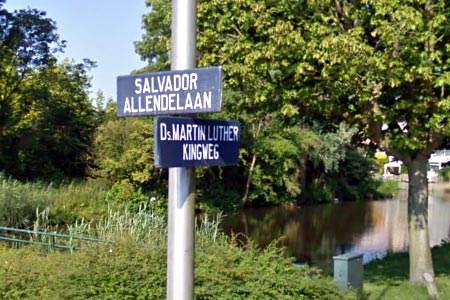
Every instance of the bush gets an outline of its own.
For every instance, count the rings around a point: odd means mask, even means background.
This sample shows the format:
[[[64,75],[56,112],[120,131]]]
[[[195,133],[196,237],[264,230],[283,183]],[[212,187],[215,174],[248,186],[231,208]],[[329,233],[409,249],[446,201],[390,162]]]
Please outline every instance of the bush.
[[[0,284],[0,297],[5,300],[64,299],[82,300],[93,299],[164,299],[166,292],[166,249],[157,247],[138,247],[123,243],[112,245],[94,245],[72,254],[68,252],[55,252],[44,256],[39,250],[23,249],[19,251],[7,250],[0,251],[0,258],[4,265],[0,272],[2,280]],[[196,254],[195,299],[316,299],[326,300],[355,299],[352,294],[343,294],[337,290],[330,279],[322,277],[319,273],[307,267],[294,267],[288,259],[283,258],[278,249],[260,250],[252,248],[243,250],[235,245],[211,245]]]
[[[291,260],[284,257],[282,251],[273,245],[264,250],[259,249],[250,243],[244,251],[235,242],[227,245],[211,244],[197,255],[196,274],[196,299],[212,299],[216,300],[235,299],[253,299],[257,300],[268,299],[318,299],[325,300],[352,299],[353,295],[349,294],[345,295],[339,292],[329,278],[325,278],[317,271],[306,266],[294,267]]]
[[[119,215],[115,213],[100,223],[95,230],[99,233],[100,238],[114,238],[114,243],[108,243],[84,245],[81,251],[73,253],[67,252],[51,252],[44,255],[40,248],[24,248],[20,251],[0,248],[0,260],[2,264],[0,271],[0,297],[5,300],[66,299],[78,300],[101,299],[164,299],[166,294],[166,246],[162,238],[161,218],[155,215],[146,216],[142,209],[137,217],[131,214]],[[282,251],[273,245],[264,250],[259,249],[250,243],[244,249],[237,243],[218,231],[218,221],[205,220],[197,228],[196,240],[195,281],[195,299],[320,299],[325,300],[356,299],[355,293],[340,293],[330,279],[321,275],[318,271],[305,266],[299,268],[292,265],[292,261],[284,257]],[[82,226],[78,225],[78,229],[89,229],[95,226]]]
[[[447,182],[450,181],[450,167],[445,167],[441,169],[438,172],[439,176],[441,177],[443,181]]]
[[[385,197],[392,197],[396,196],[400,188],[400,186],[399,181],[393,180],[385,180],[380,182],[378,187],[377,188],[377,192],[384,196]]]
[[[67,252],[54,252],[48,255],[44,255],[37,249],[23,249],[19,252],[4,249],[0,253],[0,258],[4,266],[0,271],[2,279],[0,286],[0,298],[6,300],[25,299],[23,300],[62,299],[82,300],[89,299],[109,300],[124,299],[163,299],[165,295],[165,268],[163,263],[165,259],[165,252],[160,249],[127,246],[125,243],[111,247],[107,245],[94,245],[79,252],[71,254]]]

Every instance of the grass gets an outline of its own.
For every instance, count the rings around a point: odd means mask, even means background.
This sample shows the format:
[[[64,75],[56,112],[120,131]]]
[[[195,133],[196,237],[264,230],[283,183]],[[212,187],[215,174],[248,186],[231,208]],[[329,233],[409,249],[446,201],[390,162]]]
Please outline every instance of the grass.
[[[364,266],[364,290],[361,300],[430,300],[425,287],[412,286],[409,282],[409,258],[407,253],[404,254],[392,254],[379,261],[375,261]],[[432,253],[437,285],[440,293],[441,299],[450,299],[450,243],[446,243],[432,249]]]
[[[77,181],[72,181],[60,184],[34,182],[22,183],[7,177],[0,173],[0,225],[12,227],[31,228],[36,219],[37,211],[43,211],[49,208],[49,217],[50,225],[59,225],[72,224],[78,219],[96,219],[107,214],[108,212],[107,194],[108,188],[105,183],[99,180]]]

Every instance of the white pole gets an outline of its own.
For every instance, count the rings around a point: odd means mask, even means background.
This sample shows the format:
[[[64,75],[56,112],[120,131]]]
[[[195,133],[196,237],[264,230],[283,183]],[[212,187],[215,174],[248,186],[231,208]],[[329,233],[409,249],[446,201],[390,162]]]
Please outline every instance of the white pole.
[[[169,168],[168,242],[167,273],[167,300],[192,300],[194,296],[194,270],[195,218],[194,212],[195,202],[194,191],[195,193],[193,168]],[[171,70],[178,70],[191,69],[196,67],[196,36],[197,0],[172,0],[172,42],[171,65]]]

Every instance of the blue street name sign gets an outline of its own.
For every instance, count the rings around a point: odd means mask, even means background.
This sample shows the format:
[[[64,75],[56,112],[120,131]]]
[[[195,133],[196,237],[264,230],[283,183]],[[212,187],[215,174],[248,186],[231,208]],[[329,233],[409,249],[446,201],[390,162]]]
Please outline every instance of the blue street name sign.
[[[208,113],[221,111],[222,93],[222,67],[209,67],[207,68],[193,69],[187,70],[163,72],[135,75],[121,76],[117,77],[117,116],[122,117],[157,115],[182,114]]]
[[[239,158],[239,146],[241,129],[239,122],[235,121],[211,120],[188,118],[172,117],[157,117],[155,124],[155,166],[163,168],[178,167],[210,166],[219,165],[237,165]]]

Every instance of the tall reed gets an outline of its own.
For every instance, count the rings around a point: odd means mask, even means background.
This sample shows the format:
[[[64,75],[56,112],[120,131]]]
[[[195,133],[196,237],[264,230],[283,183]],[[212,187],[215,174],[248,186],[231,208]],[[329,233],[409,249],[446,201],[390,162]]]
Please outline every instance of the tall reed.
[[[0,172],[0,225],[12,227],[30,228],[36,219],[36,210],[43,210],[49,207],[49,220],[53,225],[60,224],[69,224],[80,218],[95,219],[107,213],[108,204],[106,198],[108,188],[105,184],[98,181],[91,180],[87,181],[72,181],[60,184],[36,182],[31,182],[23,183],[6,176]]]
[[[85,235],[98,238],[107,241],[126,241],[134,243],[161,245],[165,243],[165,239],[167,232],[167,223],[165,217],[159,215],[148,209],[146,205],[142,205],[137,211],[133,212],[127,209],[122,212],[116,211],[110,208],[106,216],[97,221],[88,221],[84,219],[78,221],[73,224],[68,226],[68,230],[71,235]]]
[[[34,222],[36,209],[48,206],[49,200],[43,192],[42,194],[42,187],[36,187],[35,185],[27,183],[25,184],[21,183],[16,180],[7,177],[0,173],[0,224],[4,226],[15,227],[28,227]]]
[[[143,245],[165,246],[168,232],[167,227],[167,221],[166,217],[156,213],[150,209],[144,204],[136,211],[131,211],[127,209],[121,212],[110,209],[108,215],[97,221],[88,221],[83,219],[68,226],[69,235],[80,235],[94,237],[110,242],[124,242]],[[196,222],[196,237],[197,245],[201,247],[206,243],[220,243],[226,241],[226,236],[220,229],[220,223],[222,219],[222,214],[218,214],[212,217],[205,215],[201,216]]]

